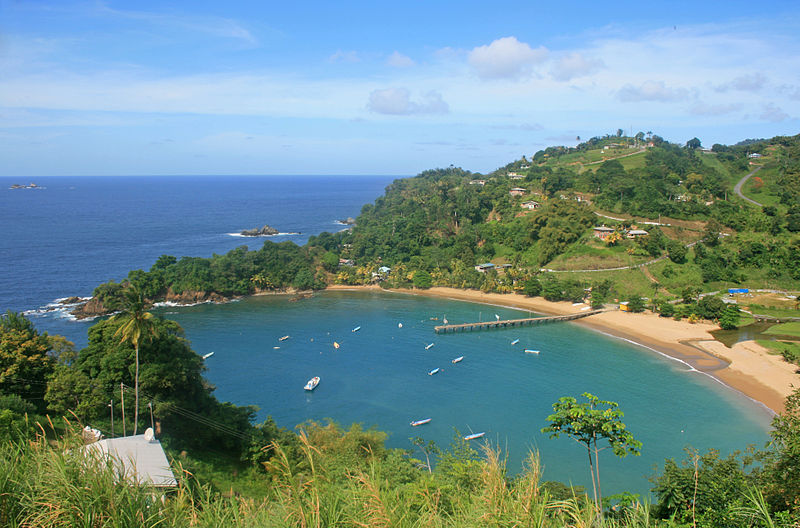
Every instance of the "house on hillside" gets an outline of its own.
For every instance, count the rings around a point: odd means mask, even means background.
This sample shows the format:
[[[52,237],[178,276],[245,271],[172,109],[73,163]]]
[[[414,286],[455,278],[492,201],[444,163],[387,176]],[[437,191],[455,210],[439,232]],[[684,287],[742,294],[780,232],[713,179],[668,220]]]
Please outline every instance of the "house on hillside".
[[[605,241],[615,230],[612,228],[603,225],[601,226],[597,226],[593,228],[593,233],[595,237]]]
[[[649,233],[647,231],[638,229],[633,229],[628,231],[626,235],[628,239],[633,239],[648,235]]]
[[[475,266],[475,270],[482,273],[495,269],[495,265],[491,263],[484,263]]]
[[[540,203],[535,201],[526,201],[521,204],[521,207],[526,209],[533,210],[537,209],[540,207]]]
[[[510,189],[509,194],[512,196],[521,196],[527,193],[527,189],[517,187]]]
[[[486,184],[486,180],[480,179],[474,179],[476,180],[472,180],[468,183],[471,185],[478,185],[483,186]]]
[[[339,265],[342,266],[354,267],[354,262],[352,259],[348,259],[340,258],[339,261]]]
[[[763,156],[759,153],[752,153],[748,155],[748,158],[755,159],[761,158]]]

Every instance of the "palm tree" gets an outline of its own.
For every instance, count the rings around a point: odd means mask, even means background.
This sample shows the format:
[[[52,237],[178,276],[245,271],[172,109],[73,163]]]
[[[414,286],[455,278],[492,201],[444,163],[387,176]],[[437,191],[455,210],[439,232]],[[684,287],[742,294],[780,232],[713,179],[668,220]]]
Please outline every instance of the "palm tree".
[[[135,377],[134,381],[135,397],[134,434],[137,435],[139,392],[139,348],[143,340],[150,339],[156,336],[157,331],[152,314],[145,310],[147,306],[143,293],[137,286],[130,284],[124,292],[123,310],[113,318],[121,323],[114,335],[120,337],[122,343],[129,342],[135,347]]]

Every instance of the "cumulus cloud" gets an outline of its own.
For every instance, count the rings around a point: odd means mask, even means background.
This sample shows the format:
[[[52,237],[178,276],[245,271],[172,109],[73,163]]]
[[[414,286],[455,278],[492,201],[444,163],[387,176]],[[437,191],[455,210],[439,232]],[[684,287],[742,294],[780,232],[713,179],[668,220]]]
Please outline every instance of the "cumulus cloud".
[[[701,102],[699,102],[690,108],[690,112],[695,115],[719,116],[731,113],[741,109],[742,105],[738,103],[712,105],[714,104],[708,104]]]
[[[518,41],[516,37],[511,36],[498,39],[487,45],[477,47],[470,51],[468,57],[469,64],[473,67],[479,77],[485,79],[516,79],[530,74],[534,66],[544,61],[548,55],[548,50],[541,46],[533,50],[527,43]]]
[[[552,77],[558,81],[568,81],[574,78],[588,75],[598,70],[604,66],[603,62],[598,59],[587,58],[579,53],[571,53],[561,57],[555,62],[550,71]]]
[[[351,63],[360,62],[361,59],[357,52],[353,51],[348,51],[338,50],[329,57],[329,62],[346,62]]]
[[[409,57],[396,51],[394,51],[387,59],[386,63],[390,66],[400,68],[404,68],[414,66],[415,62]]]
[[[762,89],[767,82],[767,78],[762,73],[756,73],[752,74],[748,74],[737,77],[729,82],[717,87],[716,90],[720,92],[724,92],[729,90],[733,90],[751,92],[756,92]]]
[[[449,112],[449,106],[438,92],[432,91],[423,94],[419,101],[412,101],[410,91],[404,88],[388,88],[371,91],[367,105],[370,111],[381,114],[394,115],[443,114]]]
[[[666,102],[672,102],[686,99],[688,95],[688,90],[680,88],[676,89],[667,87],[663,81],[646,81],[638,87],[628,84],[621,88],[617,93],[617,97],[624,102],[643,102],[647,101]]]
[[[783,121],[791,117],[786,113],[779,107],[775,106],[773,103],[769,103],[764,105],[762,113],[760,114],[760,118],[767,121],[774,122],[778,122]]]

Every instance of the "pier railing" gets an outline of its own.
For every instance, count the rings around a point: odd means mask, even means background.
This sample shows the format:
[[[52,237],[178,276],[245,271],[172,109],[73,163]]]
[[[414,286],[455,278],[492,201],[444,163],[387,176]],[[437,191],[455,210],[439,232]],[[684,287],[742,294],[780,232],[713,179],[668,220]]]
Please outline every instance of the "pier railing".
[[[597,314],[606,311],[602,309],[563,315],[529,318],[480,322],[457,324],[440,325],[435,327],[436,334],[452,332],[482,330],[511,328],[551,323],[556,322],[573,320]]]

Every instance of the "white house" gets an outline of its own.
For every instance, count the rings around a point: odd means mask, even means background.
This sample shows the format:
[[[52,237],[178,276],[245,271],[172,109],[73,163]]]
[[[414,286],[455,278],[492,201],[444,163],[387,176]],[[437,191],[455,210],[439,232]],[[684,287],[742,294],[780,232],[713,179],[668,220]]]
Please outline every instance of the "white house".
[[[526,201],[521,204],[521,207],[531,210],[534,210],[540,207],[540,203],[535,201]]]

